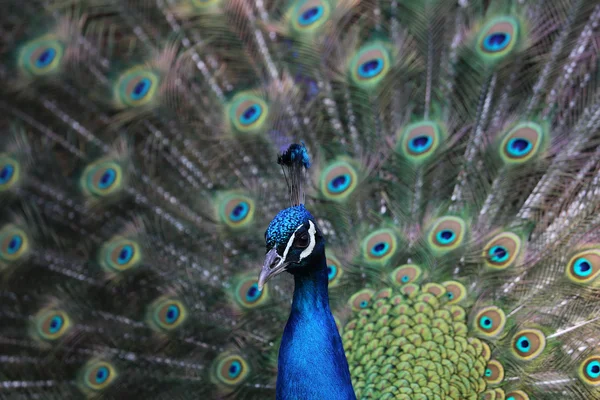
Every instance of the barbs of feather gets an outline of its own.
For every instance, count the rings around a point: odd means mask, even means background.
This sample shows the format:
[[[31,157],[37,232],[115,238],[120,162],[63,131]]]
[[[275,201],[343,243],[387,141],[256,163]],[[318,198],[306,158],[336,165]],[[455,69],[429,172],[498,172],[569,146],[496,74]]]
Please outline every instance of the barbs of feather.
[[[289,145],[288,149],[279,155],[277,161],[282,167],[284,174],[290,193],[291,206],[296,206],[304,203],[305,195],[304,189],[305,173],[310,167],[311,163],[307,148],[305,147],[304,143],[298,144],[293,144]]]

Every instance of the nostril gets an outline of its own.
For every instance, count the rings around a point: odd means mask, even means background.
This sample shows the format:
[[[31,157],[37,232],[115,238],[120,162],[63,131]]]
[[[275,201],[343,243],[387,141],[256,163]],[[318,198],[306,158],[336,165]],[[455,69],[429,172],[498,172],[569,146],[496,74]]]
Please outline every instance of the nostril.
[[[276,256],[271,263],[269,267],[271,269],[272,269],[280,263],[282,257]]]

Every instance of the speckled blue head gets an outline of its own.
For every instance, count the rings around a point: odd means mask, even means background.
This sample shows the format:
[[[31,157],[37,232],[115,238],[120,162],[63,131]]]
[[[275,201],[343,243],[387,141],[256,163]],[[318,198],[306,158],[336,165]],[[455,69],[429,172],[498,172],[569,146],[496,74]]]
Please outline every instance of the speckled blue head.
[[[306,208],[301,204],[297,206],[290,207],[279,212],[269,225],[265,234],[267,250],[286,244],[296,229],[301,225],[309,220],[315,221],[314,218]]]

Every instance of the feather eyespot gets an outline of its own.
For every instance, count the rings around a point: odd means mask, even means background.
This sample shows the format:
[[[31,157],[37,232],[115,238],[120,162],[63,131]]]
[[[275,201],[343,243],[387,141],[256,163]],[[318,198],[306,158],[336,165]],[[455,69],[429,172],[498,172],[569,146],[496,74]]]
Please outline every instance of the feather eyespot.
[[[343,275],[343,269],[340,262],[336,257],[332,255],[328,255],[326,259],[327,259],[328,284],[330,288],[338,286],[341,279]]]
[[[567,278],[574,283],[583,284],[589,283],[596,279],[600,274],[600,250],[596,249],[587,249],[579,252],[573,256],[571,258],[567,265],[566,272]]]
[[[23,257],[27,252],[29,248],[29,240],[27,234],[21,229],[11,224],[9,224],[0,229],[0,259],[10,262],[15,261]]]
[[[84,391],[88,392],[90,391],[97,392],[105,389],[114,382],[117,377],[117,373],[115,367],[109,362],[98,360],[92,360],[83,368],[83,372],[81,376],[81,386]]]
[[[445,252],[453,250],[460,246],[462,243],[465,235],[466,227],[465,221],[457,217],[442,217],[435,222],[432,229],[430,231],[429,238],[429,242],[431,249],[437,252]]]
[[[337,161],[327,166],[321,174],[320,181],[320,188],[323,195],[330,200],[339,201],[345,200],[356,188],[358,184],[357,172],[352,165],[345,161]]]
[[[396,236],[392,230],[388,229],[380,229],[370,234],[363,240],[362,247],[364,256],[367,261],[380,264],[388,261],[397,251],[397,241]]]
[[[187,318],[187,310],[183,303],[178,300],[170,298],[163,297],[156,300],[150,307],[150,324],[152,328],[158,331],[170,331],[179,327]]]
[[[219,212],[221,221],[231,228],[235,229],[244,227],[251,223],[253,220],[255,208],[254,201],[250,198],[243,195],[233,193],[224,196],[219,200],[220,206]]]
[[[504,378],[504,369],[501,363],[495,360],[490,360],[484,372],[484,378],[488,384],[498,384],[502,382]]]
[[[50,310],[46,309],[39,312],[35,317],[36,335],[42,339],[51,341],[56,340],[62,337],[67,333],[71,326],[71,321],[68,315],[64,311],[52,309]]]
[[[213,374],[217,381],[227,386],[236,386],[243,382],[247,377],[250,371],[249,365],[245,359],[238,355],[232,354],[227,355],[223,355],[217,358],[213,364]]]
[[[374,43],[372,44],[363,46],[352,59],[350,65],[352,78],[357,85],[364,89],[369,89],[378,85],[385,77],[390,70],[391,66],[390,56],[386,47],[380,43]]]
[[[291,14],[292,27],[299,33],[316,33],[320,27],[322,27],[329,18],[331,10],[331,6],[327,0],[301,0],[293,8]]]
[[[593,386],[600,386],[600,356],[596,355],[589,357],[580,365],[579,370],[579,376],[582,381],[588,385]]]
[[[374,294],[374,291],[370,289],[362,289],[350,297],[349,301],[348,301],[351,307],[354,311],[359,311],[368,307]]]
[[[529,396],[523,391],[519,390],[511,392],[510,392],[506,394],[506,400],[529,400]]]
[[[536,329],[526,329],[518,332],[513,336],[511,349],[514,355],[521,360],[531,360],[539,356],[543,351],[545,349],[546,341],[544,334],[540,331]]]
[[[104,244],[100,252],[100,265],[108,272],[118,272],[127,270],[138,266],[141,262],[141,257],[142,257],[140,245],[135,241],[124,238],[116,237]]]
[[[420,163],[430,159],[438,148],[442,139],[440,127],[436,123],[428,121],[423,121],[408,125],[402,132],[397,151],[409,160],[415,163]]]
[[[39,76],[46,75],[59,71],[64,53],[64,44],[59,41],[50,37],[45,37],[30,42],[25,45],[21,51],[19,59],[19,66],[27,73],[34,76]]]
[[[117,162],[106,160],[99,160],[88,165],[83,172],[80,182],[84,193],[89,196],[100,197],[104,197],[112,195],[119,192],[123,187],[123,174],[121,166]]]
[[[237,304],[242,307],[248,309],[254,308],[264,304],[269,298],[268,287],[264,286],[262,291],[259,290],[256,278],[252,277],[244,277],[237,283],[234,297]]]
[[[540,151],[544,135],[544,131],[540,125],[532,122],[527,122],[519,124],[509,131],[501,141],[500,155],[506,164],[515,165],[524,163],[532,159]]]
[[[398,267],[390,274],[391,281],[400,286],[411,283],[416,282],[421,278],[422,272],[421,268],[416,265],[412,264],[407,264]]]
[[[235,128],[236,131],[240,133],[251,133],[259,131],[263,128],[267,118],[269,110],[265,101],[259,96],[249,93],[244,92],[237,95],[232,99],[228,106],[229,119]]]
[[[15,160],[7,156],[0,155],[0,192],[7,190],[15,185],[19,180],[20,171],[20,167],[19,163]]]
[[[449,305],[457,304],[466,297],[467,293],[466,289],[462,283],[455,281],[447,281],[442,284],[446,290],[446,296],[448,300],[447,303]]]
[[[156,97],[158,87],[160,82],[159,75],[147,68],[137,66],[126,71],[120,75],[115,86],[114,93],[117,104],[124,106],[135,107],[148,104]]]
[[[516,19],[509,17],[500,17],[488,22],[481,31],[478,42],[478,49],[481,55],[490,61],[501,59],[511,53],[516,46],[518,40],[519,30],[519,25]]]
[[[493,306],[484,308],[478,312],[474,320],[473,324],[476,331],[481,334],[488,337],[495,337],[501,334],[506,323],[506,317],[504,313],[500,308]]]
[[[519,255],[522,243],[520,238],[516,234],[509,232],[504,232],[495,236],[485,245],[482,256],[487,266],[494,269],[504,269],[514,264],[515,261]]]

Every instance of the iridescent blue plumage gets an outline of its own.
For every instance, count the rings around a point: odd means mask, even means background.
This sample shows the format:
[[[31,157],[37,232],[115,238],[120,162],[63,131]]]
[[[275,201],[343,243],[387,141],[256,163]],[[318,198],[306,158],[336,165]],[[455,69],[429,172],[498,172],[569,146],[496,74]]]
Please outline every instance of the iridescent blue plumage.
[[[346,400],[355,399],[348,364],[339,333],[329,306],[327,270],[323,251],[319,266],[310,266],[311,271],[294,273],[295,287],[293,301],[290,315],[284,331],[279,352],[279,361],[277,385],[277,400],[295,399],[312,400],[330,399],[335,400]]]
[[[328,284],[328,276],[329,270],[325,253],[325,240],[316,226],[316,223],[310,212],[302,205],[281,210],[270,224],[266,234],[267,250],[267,273],[275,275],[283,268],[294,276],[295,288],[290,315],[284,331],[279,352],[277,388],[277,400],[302,399],[306,400],[335,399],[346,400],[355,398],[348,365],[339,333],[329,305]]]
[[[290,207],[279,212],[269,225],[266,232],[265,238],[268,249],[281,245],[285,245],[292,234],[302,223],[309,219],[314,221],[314,217],[310,213],[304,206],[303,204],[297,205],[299,206]]]

